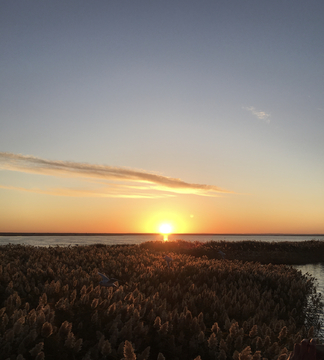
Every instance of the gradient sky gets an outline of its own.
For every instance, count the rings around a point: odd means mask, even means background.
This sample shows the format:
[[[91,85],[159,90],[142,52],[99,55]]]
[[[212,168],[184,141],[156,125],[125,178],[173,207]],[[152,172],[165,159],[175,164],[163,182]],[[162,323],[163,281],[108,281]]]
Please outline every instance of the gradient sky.
[[[324,2],[287,0],[161,1],[84,1],[2,0],[0,7],[0,232],[157,232],[161,222],[171,223],[174,232],[233,233],[324,233]]]

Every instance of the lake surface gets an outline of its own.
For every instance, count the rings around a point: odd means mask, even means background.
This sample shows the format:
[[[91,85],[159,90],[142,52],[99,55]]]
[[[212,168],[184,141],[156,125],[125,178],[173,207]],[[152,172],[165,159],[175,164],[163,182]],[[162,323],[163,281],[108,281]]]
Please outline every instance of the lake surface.
[[[51,235],[13,236],[0,236],[0,245],[11,244],[22,244],[36,246],[60,246],[77,245],[105,244],[109,245],[132,244],[139,244],[148,241],[163,240],[163,236],[159,234],[140,234],[136,235],[132,234],[123,234],[117,235]],[[247,240],[272,242],[293,241],[300,241],[319,240],[324,241],[324,235],[223,235],[201,234],[171,234],[167,236],[170,241],[179,239],[187,241],[197,241],[201,242],[216,241],[240,241]]]
[[[122,234],[120,235],[55,235],[9,236],[0,236],[0,245],[13,244],[21,244],[35,246],[66,246],[100,244],[112,245],[131,244],[139,244],[148,241],[163,240],[163,236],[158,234],[154,235],[139,234],[137,235]],[[178,240],[206,242],[211,241],[239,241],[248,240],[269,242],[298,241],[304,241],[317,240],[324,241],[324,235],[237,235],[185,234],[172,234],[168,236],[169,240]],[[304,274],[308,273],[317,280],[317,291],[322,294],[324,300],[324,258],[322,263],[312,264],[293,266]],[[320,314],[322,325],[320,332],[320,336],[324,341],[324,311]]]
[[[294,266],[294,268],[296,268],[302,272],[304,274],[308,273],[309,274],[316,279],[316,287],[317,293],[321,294],[322,300],[323,302],[324,298],[324,262],[322,263],[310,264]],[[321,312],[318,314],[320,318],[321,323],[321,327],[319,331],[319,337],[321,340],[323,344],[324,342],[324,307]]]

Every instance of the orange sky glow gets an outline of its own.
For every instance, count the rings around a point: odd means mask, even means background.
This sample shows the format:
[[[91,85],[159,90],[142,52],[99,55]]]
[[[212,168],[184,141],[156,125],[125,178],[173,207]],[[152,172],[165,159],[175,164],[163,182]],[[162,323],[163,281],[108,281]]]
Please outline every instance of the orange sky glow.
[[[173,233],[246,234],[324,234],[324,160],[323,82],[319,74],[323,74],[323,1],[306,2],[254,1],[252,6],[243,1],[182,2],[81,1],[77,12],[74,2],[3,2],[0,43],[1,57],[0,117],[0,232],[129,233],[159,233],[161,224],[170,223]]]

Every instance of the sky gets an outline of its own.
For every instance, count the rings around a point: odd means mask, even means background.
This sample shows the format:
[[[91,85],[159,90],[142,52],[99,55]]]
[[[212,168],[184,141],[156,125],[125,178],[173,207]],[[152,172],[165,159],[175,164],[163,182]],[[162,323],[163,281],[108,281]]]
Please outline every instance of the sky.
[[[129,233],[158,232],[162,223],[170,224],[174,233],[257,233],[324,234],[324,1],[266,0],[139,1],[29,0],[2,0],[0,7],[0,232],[48,232]]]

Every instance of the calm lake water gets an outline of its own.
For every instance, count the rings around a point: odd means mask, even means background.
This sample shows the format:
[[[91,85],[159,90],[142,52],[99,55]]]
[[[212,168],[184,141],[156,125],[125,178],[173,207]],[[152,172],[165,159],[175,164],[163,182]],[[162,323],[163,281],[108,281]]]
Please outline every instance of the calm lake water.
[[[126,235],[69,235],[59,236],[55,235],[45,236],[0,236],[0,245],[13,244],[22,244],[34,246],[60,246],[102,244],[112,245],[129,244],[139,244],[148,241],[163,240],[163,235]],[[208,235],[179,235],[173,234],[168,236],[169,240],[178,240],[206,242],[209,241],[239,241],[248,240],[274,242],[293,241],[304,241],[317,240],[324,241],[324,235]],[[304,274],[307,273],[316,278],[317,286],[317,291],[324,297],[324,258],[322,263],[302,265],[294,266]],[[320,331],[320,336],[324,341],[324,312],[320,314],[322,321],[322,327]]]
[[[163,240],[163,236],[159,234],[153,235],[140,234],[136,235],[123,234],[119,235],[70,235],[30,236],[0,236],[0,245],[11,244],[22,244],[36,246],[53,246],[84,245],[88,245],[100,243],[109,245],[124,244],[139,244],[148,241]],[[324,241],[324,235],[228,235],[196,234],[172,234],[168,235],[168,240],[178,240],[206,242],[211,241],[240,241],[247,240],[275,242],[290,241],[304,241],[315,240],[313,239]]]

